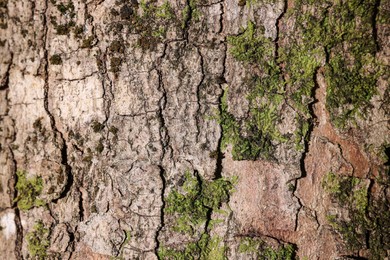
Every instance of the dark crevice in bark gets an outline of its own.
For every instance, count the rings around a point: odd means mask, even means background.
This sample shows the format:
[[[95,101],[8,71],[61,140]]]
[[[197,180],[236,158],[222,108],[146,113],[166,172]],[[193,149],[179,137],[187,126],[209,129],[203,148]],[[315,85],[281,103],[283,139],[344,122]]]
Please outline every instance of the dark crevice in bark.
[[[77,227],[76,225],[76,230],[73,232],[71,229],[71,228],[68,223],[65,223],[67,227],[67,231],[69,235],[69,241],[67,246],[65,250],[67,252],[69,252],[69,258],[67,259],[72,259],[72,255],[74,251],[75,237],[74,233],[77,231]]]
[[[81,188],[78,188],[79,198],[78,204],[79,212],[79,217],[80,221],[83,221],[84,219],[84,214],[83,199],[82,193],[80,189]]]
[[[16,185],[18,181],[18,177],[16,173],[17,171],[17,163],[15,159],[14,154],[11,148],[9,148],[9,153],[11,158],[12,164],[12,176],[14,183],[13,182],[13,187],[9,187],[12,195],[11,199],[11,204],[14,209],[15,216],[14,217],[15,224],[16,228],[16,232],[15,249],[14,251],[16,260],[17,259],[23,259],[22,253],[23,239],[23,227],[21,222],[21,218],[20,211],[17,205],[16,199],[18,194],[17,195]],[[15,132],[13,136],[13,141],[16,139]]]
[[[191,0],[186,0],[186,6],[184,10],[188,7],[187,16],[185,21],[184,22],[184,37],[188,42],[188,31],[190,23],[192,19],[192,15],[194,10],[192,8]]]
[[[281,14],[280,15],[276,20],[276,37],[274,43],[275,41],[275,58],[276,62],[280,68],[280,62],[278,61],[279,57],[279,51],[280,45],[279,40],[280,42],[280,31],[281,21],[287,11],[287,6],[288,8],[287,1],[288,0],[285,0],[284,3],[283,9]]]
[[[13,52],[10,52],[11,58],[9,63],[8,64],[7,69],[6,71],[3,79],[0,83],[0,91],[3,90],[5,90],[9,88],[9,79],[11,67],[13,63]]]
[[[169,144],[170,138],[166,124],[164,116],[164,111],[166,107],[167,101],[167,92],[164,86],[163,79],[162,71],[159,69],[162,61],[165,57],[168,44],[164,44],[164,47],[162,55],[158,60],[157,65],[154,69],[156,70],[158,77],[158,90],[162,93],[161,97],[159,101],[159,108],[157,112],[158,117],[160,125],[159,136],[161,144],[162,150],[160,161],[161,165],[158,165],[159,169],[159,174],[162,185],[161,194],[161,200],[162,204],[160,210],[160,224],[157,229],[155,237],[156,247],[154,248],[154,252],[159,260],[160,258],[158,253],[161,244],[159,240],[159,236],[163,229],[165,224],[165,208],[166,206],[165,197],[167,182],[166,175],[166,171],[162,165],[165,157],[167,153],[170,153],[171,149]]]
[[[368,205],[365,209],[365,217],[366,217],[372,221],[372,220],[369,214],[370,205],[373,205],[374,203],[374,199],[376,199],[372,196],[373,194],[372,192],[374,184],[374,181],[370,179],[366,179],[369,181],[369,184],[367,188],[367,199]],[[368,229],[366,230],[365,231],[365,243],[368,250],[370,250],[371,249],[370,240],[371,233],[369,229]],[[386,198],[385,195],[384,197]]]
[[[221,1],[220,5],[221,7],[220,19],[219,20],[220,28],[218,32],[216,33],[218,34],[222,33],[224,28],[223,19],[224,13],[225,15],[224,5],[224,1]]]
[[[209,234],[209,227],[213,210],[212,208],[202,203],[203,207],[204,207],[207,209],[206,214],[206,220],[204,226],[204,234]],[[197,194],[197,196],[202,196],[204,184],[203,185],[203,180],[199,174],[199,172],[195,170],[194,173],[200,188]],[[198,246],[200,251],[202,251],[202,247],[201,249],[200,246],[198,242],[197,245]],[[197,241],[199,242],[202,237],[199,237],[201,238]]]
[[[303,206],[303,205],[299,197],[295,194],[299,180],[306,177],[307,175],[306,169],[305,160],[309,151],[311,136],[314,129],[315,124],[313,123],[318,119],[314,111],[314,106],[319,100],[315,98],[315,93],[318,88],[319,90],[318,75],[319,71],[321,67],[317,67],[314,72],[313,77],[314,86],[311,90],[311,96],[313,99],[308,105],[310,116],[310,120],[308,130],[306,135],[304,138],[304,150],[301,157],[300,162],[300,166],[301,176],[295,179],[295,183],[293,192],[293,196],[297,199],[300,206],[297,211],[296,218],[295,229],[293,230],[297,231],[299,224],[299,214]]]
[[[16,232],[15,249],[14,254],[15,252],[15,258],[18,259],[23,259],[22,253],[23,239],[23,227],[21,221],[20,210],[16,206],[15,211],[15,215],[14,219],[16,228]]]
[[[112,91],[113,82],[110,78],[107,73],[107,65],[105,61],[107,60],[107,52],[105,52],[104,57],[104,61],[102,61],[105,68],[104,72],[102,72],[101,76],[102,80],[103,94],[104,105],[105,119],[103,123],[104,124],[106,125],[110,117],[111,107],[111,103],[114,98],[113,89]],[[108,82],[105,81],[107,80]]]
[[[196,139],[195,139],[197,144],[198,143],[200,131],[199,126],[199,117],[201,117],[201,110],[200,93],[201,87],[203,83],[205,78],[204,65],[204,59],[199,46],[195,46],[197,50],[197,52],[200,58],[201,74],[201,79],[197,85],[196,88],[197,107],[196,112],[196,126],[197,130]]]
[[[170,135],[169,135],[164,116],[164,111],[166,107],[167,101],[167,92],[164,86],[163,81],[163,76],[161,70],[160,71],[157,67],[153,69],[155,69],[158,75],[158,89],[162,94],[162,95],[159,101],[159,109],[157,113],[160,120],[160,132],[159,130],[160,137],[160,141],[162,146],[162,150],[161,161],[163,161],[165,156],[169,150],[171,152],[171,148],[169,144],[170,140]],[[165,46],[163,56],[160,57],[160,62],[165,56],[165,54],[166,48]],[[158,64],[159,67],[162,64]]]
[[[224,135],[222,127],[220,123],[219,128],[220,126],[220,134],[219,138],[217,142],[217,149],[216,147],[217,154],[216,163],[216,167],[214,175],[214,179],[218,179],[222,178],[223,164],[224,154],[222,151],[222,143],[223,135]],[[221,93],[218,97],[218,110],[219,114],[222,114],[222,97],[224,96],[225,92],[223,85],[227,82],[225,74],[226,74],[226,69],[227,51],[226,36],[224,40],[224,44],[225,50],[224,48],[223,65],[223,69],[221,73],[221,75],[219,79],[220,83],[219,85]]]
[[[62,133],[58,129],[56,125],[55,117],[51,112],[49,108],[49,87],[50,89],[49,82],[49,62],[47,41],[48,35],[47,11],[48,7],[48,1],[46,0],[45,5],[43,16],[43,25],[44,31],[43,36],[44,58],[43,63],[44,61],[44,108],[50,120],[51,127],[54,135],[54,142],[57,142],[57,136],[60,140],[59,148],[61,152],[61,163],[65,168],[65,172],[67,176],[67,182],[63,190],[57,199],[53,200],[54,203],[57,203],[59,199],[65,198],[69,192],[73,184],[73,179],[72,168],[68,163],[67,146],[66,141]]]
[[[377,20],[379,13],[379,8],[381,4],[381,0],[376,0],[374,4],[374,6],[371,19],[372,27],[372,33],[377,53],[380,49],[380,45],[378,41],[378,35]]]
[[[165,221],[164,217],[165,217],[164,213],[165,207],[165,197],[166,183],[165,172],[164,168],[160,165],[159,164],[160,174],[160,178],[162,182],[161,198],[162,204],[160,211],[160,225],[158,229],[157,230],[155,238],[156,243],[155,252],[155,253],[159,260],[160,258],[158,252],[158,251],[160,247],[160,242],[158,238],[164,226],[164,221]]]
[[[11,162],[10,173],[11,177],[8,181],[7,184],[9,192],[10,205],[14,211],[14,219],[16,230],[15,248],[14,253],[16,259],[23,259],[22,253],[23,239],[23,227],[21,221],[21,216],[19,208],[17,207],[17,203],[16,199],[18,195],[16,187],[18,181],[17,168],[17,164],[12,147],[9,144],[7,153]],[[8,98],[9,90],[9,82],[10,70],[12,66],[13,62],[13,52],[10,52],[11,58],[9,63],[3,80],[0,85],[0,91],[6,91],[5,99],[6,101],[6,106],[5,117],[9,116],[9,96]],[[12,125],[12,135],[9,143],[13,143],[16,139],[15,121],[11,116]],[[0,143],[0,151],[2,149]],[[4,119],[2,116],[0,119]],[[7,127],[11,127],[10,125]]]
[[[300,162],[300,169],[301,175],[294,180],[294,188],[292,191],[292,195],[296,198],[299,205],[296,213],[295,224],[294,230],[297,231],[299,223],[299,214],[303,206],[303,205],[300,199],[295,193],[297,189],[298,180],[307,176],[305,165],[304,161],[309,150],[309,146],[310,136],[313,129],[313,125],[310,121],[308,133],[304,138],[304,150],[301,157]],[[280,33],[282,22],[283,16],[287,13],[288,9],[288,1],[286,0],[283,3],[283,10],[279,17],[276,20],[276,29],[277,33],[275,41],[275,61],[280,69],[283,82],[287,82],[283,70],[282,62],[279,61],[280,53]],[[316,85],[311,92],[311,96],[313,97],[313,101],[308,104],[309,111],[312,118],[315,117],[313,107],[316,101],[314,97],[315,97],[315,91],[318,87],[316,76],[318,69],[318,67],[313,76],[313,79]],[[288,101],[286,98],[286,103],[288,106]]]
[[[220,124],[220,129],[221,133],[217,143],[217,150],[216,167],[214,175],[214,179],[218,179],[222,178],[223,164],[222,166],[224,155],[222,149],[223,130],[222,126]],[[221,92],[221,93],[219,97],[218,98],[218,109],[220,115],[222,112],[222,98],[225,92],[225,91],[221,85],[220,84]]]

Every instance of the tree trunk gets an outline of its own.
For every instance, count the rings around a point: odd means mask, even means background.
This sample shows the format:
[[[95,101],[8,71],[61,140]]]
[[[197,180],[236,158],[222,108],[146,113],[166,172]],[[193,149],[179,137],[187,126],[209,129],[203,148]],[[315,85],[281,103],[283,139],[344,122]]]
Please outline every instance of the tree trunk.
[[[389,114],[390,2],[385,0],[182,0],[178,1],[96,0],[0,0],[0,151],[0,252],[3,259],[298,259],[345,259],[352,258],[385,259],[390,253],[389,164]]]

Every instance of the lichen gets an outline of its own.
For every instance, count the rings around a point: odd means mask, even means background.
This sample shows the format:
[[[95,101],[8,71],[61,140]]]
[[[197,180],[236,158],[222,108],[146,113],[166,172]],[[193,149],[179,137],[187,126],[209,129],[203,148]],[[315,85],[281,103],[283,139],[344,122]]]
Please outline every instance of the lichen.
[[[41,177],[34,177],[26,179],[26,172],[22,171],[17,171],[17,182],[15,187],[17,192],[17,196],[15,200],[19,209],[25,211],[30,209],[36,207],[42,206],[46,204],[44,200],[38,198],[42,194],[43,186],[43,182]]]

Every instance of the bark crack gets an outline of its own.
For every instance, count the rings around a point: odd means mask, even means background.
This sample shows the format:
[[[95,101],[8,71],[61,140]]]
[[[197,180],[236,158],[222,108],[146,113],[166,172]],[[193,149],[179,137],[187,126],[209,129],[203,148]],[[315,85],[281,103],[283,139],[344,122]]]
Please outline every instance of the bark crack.
[[[3,90],[5,90],[9,88],[9,79],[11,67],[13,63],[13,52],[10,52],[10,57],[11,55],[10,62],[8,64],[7,69],[3,78],[1,82],[0,83],[0,91]]]
[[[72,168],[68,163],[67,150],[68,148],[63,134],[57,127],[55,118],[49,107],[49,92],[50,86],[49,81],[49,70],[48,43],[48,24],[47,19],[48,1],[46,0],[45,3],[45,8],[43,14],[43,26],[44,30],[43,35],[44,59],[43,57],[44,69],[44,108],[50,120],[50,124],[54,135],[54,141],[57,142],[58,138],[60,142],[61,160],[61,164],[65,167],[65,171],[67,176],[67,182],[64,189],[61,193],[59,197],[52,201],[57,204],[58,200],[65,198],[69,192],[73,184],[73,179]]]
[[[161,97],[159,100],[159,108],[157,112],[160,124],[159,129],[159,136],[162,149],[159,168],[159,174],[162,185],[161,194],[161,200],[162,204],[160,210],[160,224],[156,232],[155,238],[156,246],[154,252],[159,260],[160,258],[158,252],[160,245],[159,236],[163,229],[165,224],[165,213],[164,215],[165,207],[165,197],[167,181],[166,178],[166,171],[163,166],[164,159],[167,153],[171,154],[172,149],[169,144],[170,138],[167,126],[165,120],[164,116],[164,112],[166,108],[167,100],[167,92],[164,85],[162,72],[160,68],[162,60],[164,59],[166,54],[166,50],[168,45],[165,43],[162,55],[158,59],[158,65],[154,69],[156,70],[158,77],[158,89],[161,93]]]
[[[376,0],[374,4],[374,8],[372,14],[372,31],[374,43],[375,43],[376,51],[379,51],[380,49],[380,45],[378,41],[378,33],[377,22],[377,18],[379,14],[379,8],[381,4],[381,0]]]
[[[160,247],[160,242],[158,238],[161,232],[164,227],[165,223],[165,217],[164,213],[165,207],[165,197],[166,183],[165,172],[164,168],[160,165],[159,167],[160,171],[160,178],[162,182],[161,198],[162,204],[160,211],[160,225],[158,229],[157,230],[155,238],[156,243],[155,252],[155,253],[159,260],[160,258],[158,251]]]
[[[14,200],[18,197],[17,196],[16,184],[18,180],[18,177],[16,173],[17,171],[17,163],[14,156],[13,150],[9,146],[8,148],[8,152],[10,155],[12,163],[12,169],[11,169],[13,176],[13,182],[14,182],[10,189],[11,190],[11,194],[13,194],[11,204],[11,206],[12,204],[14,209],[15,215],[14,219],[16,228],[15,253],[16,260],[17,259],[23,259],[22,253],[23,239],[23,227],[21,221],[21,217],[19,208],[17,206],[17,202]],[[13,142],[16,138],[16,134],[14,131],[13,138]]]
[[[201,111],[200,93],[200,89],[203,83],[205,78],[204,65],[204,59],[200,49],[201,48],[195,45],[198,54],[200,58],[201,74],[201,79],[197,85],[196,88],[197,107],[196,112],[196,124],[197,132],[195,140],[198,142],[200,132],[199,127],[199,118]]]

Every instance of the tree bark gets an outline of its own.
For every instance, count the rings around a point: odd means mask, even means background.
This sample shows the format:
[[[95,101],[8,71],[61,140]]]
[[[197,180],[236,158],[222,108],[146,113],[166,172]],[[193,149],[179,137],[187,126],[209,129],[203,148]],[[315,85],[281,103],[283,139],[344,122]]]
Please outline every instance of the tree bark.
[[[3,258],[14,259],[295,259],[384,259],[390,255],[389,164],[389,104],[390,2],[383,0],[318,0],[182,0],[178,1],[96,0],[0,0],[0,164],[0,251]]]

